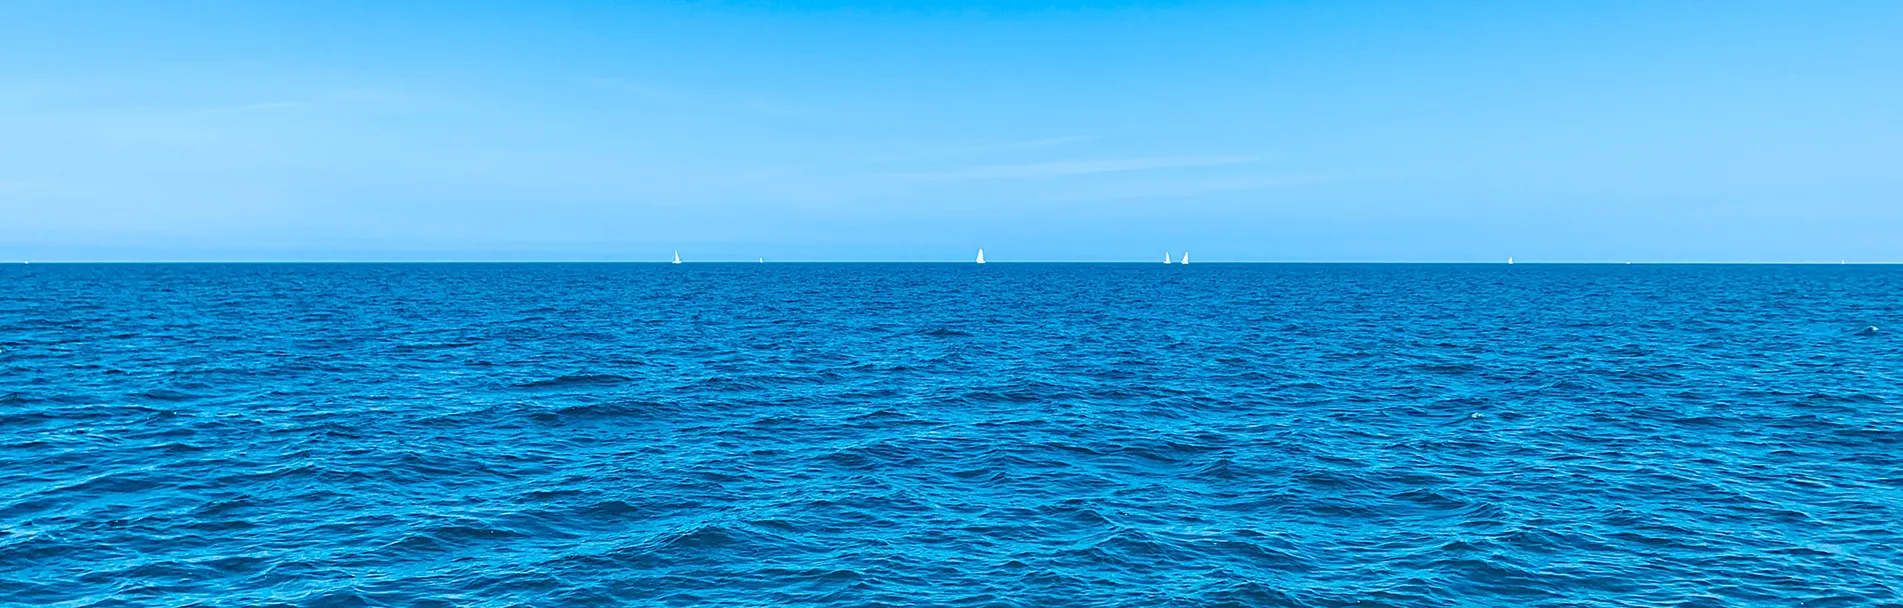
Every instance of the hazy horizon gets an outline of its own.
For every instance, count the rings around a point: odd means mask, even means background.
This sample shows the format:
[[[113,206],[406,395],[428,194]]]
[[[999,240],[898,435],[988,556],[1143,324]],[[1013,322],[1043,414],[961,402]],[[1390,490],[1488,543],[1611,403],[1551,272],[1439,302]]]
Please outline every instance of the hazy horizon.
[[[644,264],[675,265],[668,260],[595,259],[418,259],[192,259],[112,260],[21,260],[27,264]],[[1358,265],[1650,265],[1659,266],[1682,265],[1792,265],[1797,266],[1896,265],[1900,262],[1802,261],[1752,261],[1730,262],[1674,261],[1516,260],[1510,263],[1504,260],[1490,261],[1421,260],[1385,261],[1327,260],[1204,260],[1199,258],[1193,265],[1218,264]],[[804,259],[767,260],[728,259],[682,260],[681,265],[700,264],[972,264],[971,260],[916,259],[906,260],[826,260]],[[989,259],[986,264],[1157,264],[1157,261],[1121,260],[1005,260]],[[1172,265],[1183,265],[1179,260]]]

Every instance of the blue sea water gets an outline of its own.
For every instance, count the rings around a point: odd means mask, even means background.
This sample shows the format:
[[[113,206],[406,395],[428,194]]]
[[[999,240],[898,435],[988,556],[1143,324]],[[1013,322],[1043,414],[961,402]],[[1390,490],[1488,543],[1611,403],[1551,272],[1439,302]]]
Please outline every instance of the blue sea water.
[[[0,604],[64,606],[838,605],[842,606],[1895,606],[1903,601],[1903,340],[1903,268],[1864,266],[925,264],[342,264],[0,266]]]

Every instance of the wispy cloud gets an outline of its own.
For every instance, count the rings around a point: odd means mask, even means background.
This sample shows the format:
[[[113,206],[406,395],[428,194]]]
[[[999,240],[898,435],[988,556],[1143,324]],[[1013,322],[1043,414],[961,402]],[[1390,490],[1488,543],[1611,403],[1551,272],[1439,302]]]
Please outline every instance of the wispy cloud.
[[[1051,178],[1110,173],[1120,173],[1166,169],[1236,165],[1256,162],[1256,159],[1245,157],[1161,157],[1156,158],[1080,160],[1071,160],[975,166],[936,172],[908,174],[903,177],[921,180],[973,180]]]
[[[216,107],[207,109],[202,113],[209,115],[222,114],[229,114],[300,109],[314,107],[320,104],[314,101],[278,101],[274,102],[263,102]]]
[[[1022,141],[976,146],[967,149],[971,151],[994,151],[1041,148],[1057,146],[1088,141],[1096,138],[1092,136],[1064,136],[1060,137],[1052,137]]]
[[[689,96],[678,90],[635,81],[595,76],[583,76],[576,79],[580,83],[594,87],[631,95],[655,101],[674,102],[689,102]]]
[[[331,108],[370,109],[385,109],[418,104],[423,98],[416,95],[398,92],[363,89],[327,91],[308,98],[248,103],[205,108],[201,113],[205,115],[234,114]]]
[[[1264,174],[1215,177],[1186,177],[1178,179],[1147,180],[1141,183],[1100,184],[1094,187],[1072,188],[1047,193],[1037,199],[1052,202],[1074,202],[1161,198],[1178,198],[1209,194],[1276,189],[1328,181],[1314,176]]]
[[[1058,136],[1033,139],[949,146],[887,155],[867,160],[871,164],[900,163],[939,160],[967,156],[1017,152],[1052,148],[1094,140],[1094,136]]]
[[[744,113],[780,117],[802,117],[808,115],[808,111],[774,100],[751,95],[714,93],[615,78],[596,76],[580,76],[575,81],[585,85],[626,95],[648,103],[669,106],[689,107],[734,113]]]

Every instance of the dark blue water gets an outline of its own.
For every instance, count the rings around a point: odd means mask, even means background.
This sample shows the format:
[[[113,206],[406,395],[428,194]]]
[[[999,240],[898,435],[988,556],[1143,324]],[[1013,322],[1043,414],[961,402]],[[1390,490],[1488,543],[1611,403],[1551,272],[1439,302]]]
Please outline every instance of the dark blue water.
[[[1903,331],[1903,268],[1862,266],[1060,265],[25,265],[0,268],[0,603],[75,606],[648,605],[1243,606],[1864,606],[1903,601]]]

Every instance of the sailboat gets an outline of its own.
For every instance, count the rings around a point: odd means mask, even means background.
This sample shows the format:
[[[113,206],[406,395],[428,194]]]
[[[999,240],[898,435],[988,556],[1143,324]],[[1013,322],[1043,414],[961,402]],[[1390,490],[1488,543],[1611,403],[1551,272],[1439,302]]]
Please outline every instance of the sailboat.
[[[1188,252],[1185,252],[1181,259],[1181,264],[1190,264],[1190,257]]]
[[[674,252],[674,257],[672,263],[675,264],[681,264],[681,262],[678,251]]]
[[[981,247],[978,251],[976,259],[976,264],[984,264],[985,260],[984,253]]]
[[[760,258],[759,259],[759,263],[764,263],[764,258],[762,257]]]
[[[1166,251],[1165,256],[1164,264],[1172,264],[1170,256]]]
[[[1513,264],[1513,258],[1509,257],[1507,261],[1508,266]]]

